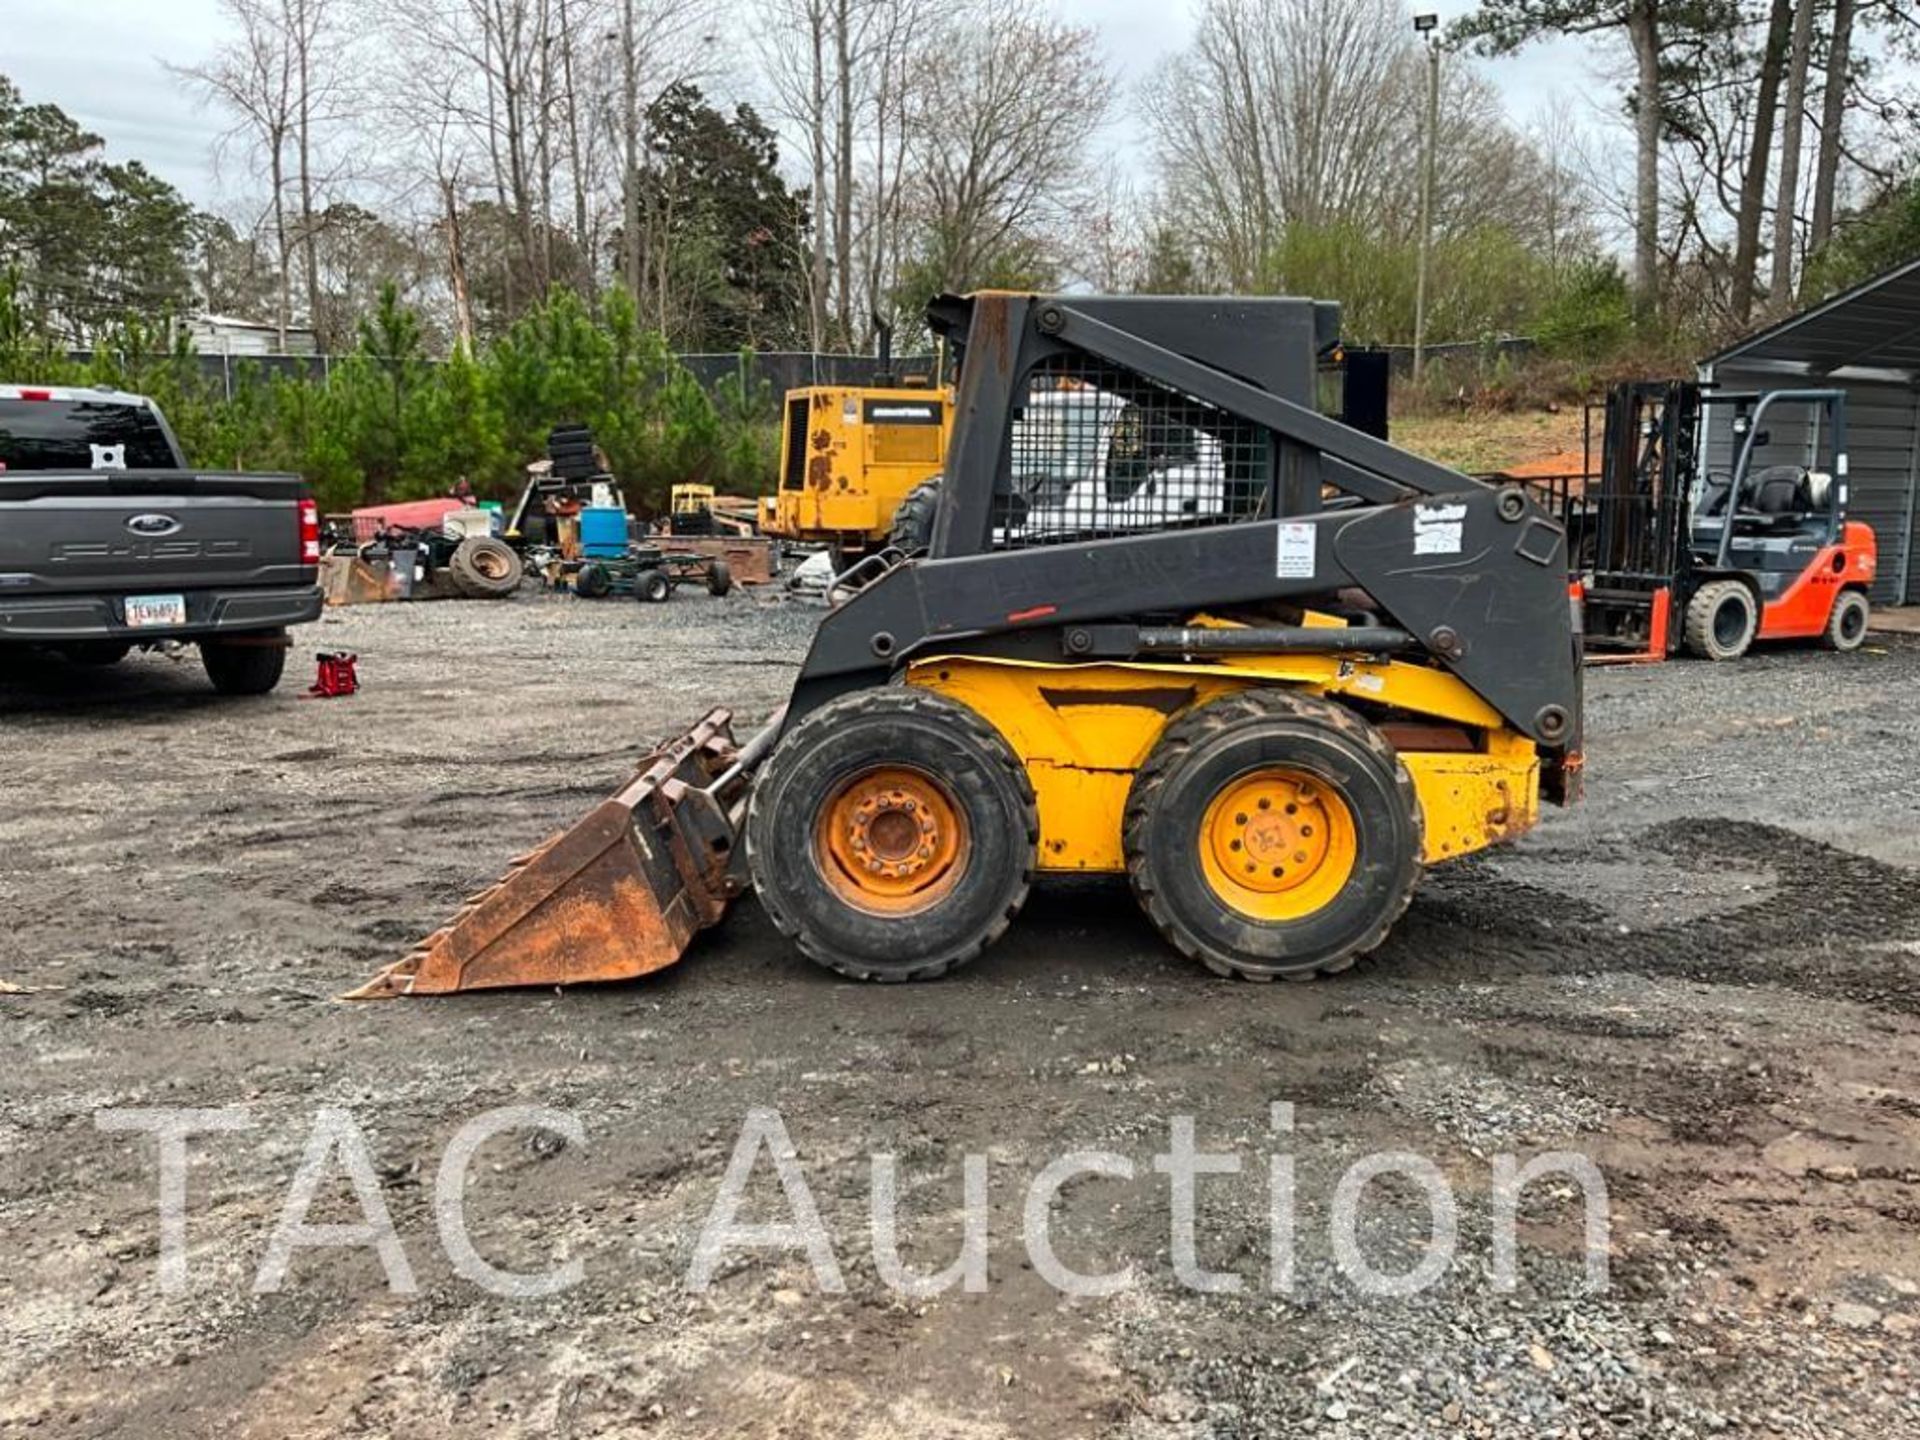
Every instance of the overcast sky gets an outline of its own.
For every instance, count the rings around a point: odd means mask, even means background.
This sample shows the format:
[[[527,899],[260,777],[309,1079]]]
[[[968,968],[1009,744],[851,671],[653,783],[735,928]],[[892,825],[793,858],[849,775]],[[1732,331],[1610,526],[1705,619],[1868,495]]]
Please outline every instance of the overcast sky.
[[[53,102],[107,140],[111,159],[139,158],[199,205],[217,207],[256,188],[243,173],[216,179],[211,152],[222,125],[217,115],[198,107],[164,66],[201,60],[222,42],[226,30],[216,0],[0,0],[0,71],[16,81],[29,102]],[[1571,105],[1582,123],[1595,123],[1605,92],[1591,82],[1614,60],[1611,44],[1601,40],[1540,46],[1517,58],[1484,65],[1483,73],[1501,89],[1517,122],[1529,124],[1554,105]],[[1191,35],[1194,0],[1049,0],[1060,17],[1099,29],[1110,56],[1128,82],[1138,82]],[[1120,164],[1142,155],[1141,134],[1124,113],[1110,138]],[[1437,0],[1421,6],[1450,17],[1471,8],[1471,0]],[[713,88],[750,98],[755,88],[749,75]]]

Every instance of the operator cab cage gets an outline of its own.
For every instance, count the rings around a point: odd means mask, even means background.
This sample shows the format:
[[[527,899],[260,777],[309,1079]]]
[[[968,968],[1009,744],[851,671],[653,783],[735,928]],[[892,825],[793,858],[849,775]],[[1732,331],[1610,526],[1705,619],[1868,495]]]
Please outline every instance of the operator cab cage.
[[[955,553],[1022,548],[1318,509],[1321,484],[1305,451],[1287,449],[1257,420],[1063,340],[1035,339],[1009,368],[983,356],[983,384],[1010,398],[984,537],[947,538]],[[1355,367],[1358,378],[1347,392],[1338,303],[1297,299],[1083,298],[1071,300],[1075,312],[1139,336],[1305,408],[1321,408],[1332,390],[1343,417],[1383,439],[1385,367]],[[930,326],[957,361],[964,406],[970,333],[978,306],[1012,297],[945,297],[930,307]],[[977,451],[948,465],[977,474],[986,457]],[[979,448],[993,444],[977,424],[972,428]]]
[[[789,707],[787,725],[837,694],[871,684],[917,655],[968,652],[1117,660],[1160,648],[1153,631],[1204,612],[1295,617],[1292,630],[1252,629],[1245,645],[1402,654],[1451,669],[1512,725],[1550,751],[1577,752],[1580,695],[1563,529],[1515,488],[1487,486],[1320,412],[1321,361],[1338,347],[1339,306],[1302,298],[1041,296],[993,292],[935,301],[929,323],[961,358],[941,500],[928,557],[893,569],[823,621]],[[1309,607],[1350,617],[1351,633],[1300,624]]]

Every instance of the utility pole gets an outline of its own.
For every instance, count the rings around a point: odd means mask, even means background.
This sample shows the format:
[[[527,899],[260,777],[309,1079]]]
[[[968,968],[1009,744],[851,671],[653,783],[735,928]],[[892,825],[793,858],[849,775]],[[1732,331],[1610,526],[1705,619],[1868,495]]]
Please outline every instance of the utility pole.
[[[624,67],[625,153],[623,196],[624,217],[623,254],[626,285],[631,298],[637,303],[641,292],[638,185],[640,126],[634,0],[623,0],[622,50]]]
[[[1433,195],[1436,165],[1440,48],[1437,14],[1421,14],[1414,18],[1415,31],[1424,38],[1428,53],[1428,86],[1422,167],[1414,340],[1413,373],[1416,383],[1423,377],[1425,356],[1426,312],[1432,229]]]

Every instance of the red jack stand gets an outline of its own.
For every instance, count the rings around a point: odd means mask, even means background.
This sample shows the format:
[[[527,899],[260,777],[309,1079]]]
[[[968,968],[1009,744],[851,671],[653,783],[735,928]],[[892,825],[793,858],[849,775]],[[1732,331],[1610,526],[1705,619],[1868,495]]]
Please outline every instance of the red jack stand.
[[[315,682],[306,693],[305,698],[341,698],[357,693],[357,656],[351,652],[319,652],[317,656],[318,664]]]

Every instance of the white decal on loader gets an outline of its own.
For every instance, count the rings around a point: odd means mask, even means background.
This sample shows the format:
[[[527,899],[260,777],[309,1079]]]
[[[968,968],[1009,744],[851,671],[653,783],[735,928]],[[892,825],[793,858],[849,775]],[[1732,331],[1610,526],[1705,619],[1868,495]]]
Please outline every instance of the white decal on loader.
[[[1278,578],[1313,579],[1316,567],[1316,527],[1309,523],[1283,523],[1278,528],[1276,573]]]
[[[1464,503],[1417,504],[1414,510],[1414,554],[1419,555],[1461,554],[1463,546],[1463,533],[1466,508]]]

